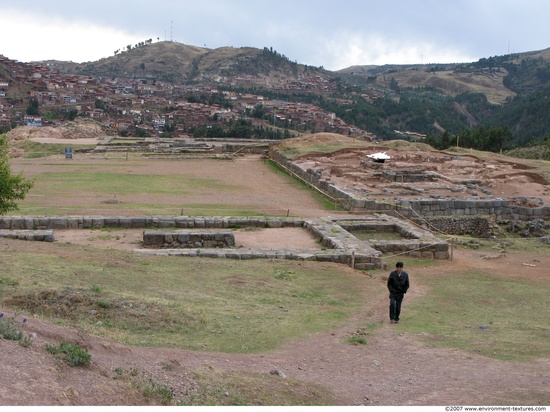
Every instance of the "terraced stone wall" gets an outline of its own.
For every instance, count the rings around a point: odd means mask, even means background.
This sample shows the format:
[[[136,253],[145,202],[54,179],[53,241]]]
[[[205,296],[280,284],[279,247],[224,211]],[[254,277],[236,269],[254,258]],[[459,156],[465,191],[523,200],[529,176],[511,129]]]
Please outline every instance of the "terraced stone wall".
[[[391,203],[385,203],[374,200],[356,198],[349,193],[335,186],[329,181],[322,179],[318,173],[311,169],[309,171],[300,167],[274,148],[269,150],[269,158],[302,180],[316,187],[333,199],[337,205],[347,210],[365,213],[383,213],[414,218],[419,216],[428,217],[451,216],[473,216],[478,215],[495,217],[497,221],[505,221],[509,220],[524,221],[535,219],[550,220],[550,206],[543,204],[540,198],[496,198],[491,196],[464,198],[412,199],[405,199]]]

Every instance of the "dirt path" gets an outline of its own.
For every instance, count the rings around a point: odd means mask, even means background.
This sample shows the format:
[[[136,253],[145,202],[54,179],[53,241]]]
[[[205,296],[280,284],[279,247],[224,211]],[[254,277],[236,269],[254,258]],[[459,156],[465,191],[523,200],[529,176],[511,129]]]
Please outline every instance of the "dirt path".
[[[266,373],[275,368],[285,373],[286,377],[318,383],[334,391],[341,405],[482,405],[531,404],[526,395],[539,389],[543,394],[550,379],[550,363],[548,359],[522,363],[503,362],[467,352],[425,344],[411,335],[394,333],[401,326],[387,324],[387,298],[376,302],[371,302],[345,327],[317,334],[306,339],[289,343],[278,350],[260,355],[242,355],[131,347],[90,336],[80,335],[74,331],[34,319],[29,322],[27,332],[37,332],[37,340],[30,348],[24,349],[15,342],[0,340],[0,360],[3,372],[0,376],[0,403],[6,405],[132,405],[140,403],[140,396],[128,394],[127,387],[122,381],[112,379],[117,368],[141,370],[155,381],[173,387],[176,398],[191,395],[196,388],[191,372],[207,367],[222,371],[253,371]],[[58,364],[42,348],[45,343],[67,339],[84,343],[93,355],[92,367],[87,368],[71,368]],[[511,262],[505,258],[487,262],[479,251],[457,250],[452,265],[453,269],[482,268],[489,264],[492,269],[505,276],[516,274],[522,263],[535,260],[530,254],[519,255]],[[383,322],[381,329],[367,336],[368,344],[355,346],[345,343],[346,338],[362,324]],[[418,283],[407,296],[407,304],[424,293],[426,288]],[[550,263],[550,257],[538,257],[538,266],[547,267]],[[427,273],[440,273],[440,265],[425,267]],[[541,270],[532,270],[529,276],[546,276]],[[523,266],[523,271],[532,268]],[[342,270],[353,270],[342,266]]]
[[[310,233],[303,229],[299,228],[276,228],[264,229],[254,228],[254,230],[245,230],[247,229],[234,230],[235,239],[237,248],[288,248],[319,249],[321,246]],[[123,230],[110,231],[94,230],[55,230],[55,240],[64,243],[70,243],[86,245],[92,245],[106,248],[128,250],[141,248],[143,236],[143,229],[127,229]]]

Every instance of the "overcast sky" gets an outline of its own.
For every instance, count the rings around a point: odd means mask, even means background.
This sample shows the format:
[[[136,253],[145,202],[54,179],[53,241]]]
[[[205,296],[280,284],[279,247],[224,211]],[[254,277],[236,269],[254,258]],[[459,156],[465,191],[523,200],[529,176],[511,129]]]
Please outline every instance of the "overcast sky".
[[[476,61],[480,58],[516,52],[539,50],[550,47],[550,0],[341,0],[337,1],[287,0],[266,1],[258,0],[134,0],[130,1],[100,0],[85,2],[74,0],[0,0],[0,54],[23,62],[51,59],[79,62],[93,61],[113,55],[115,50],[149,39],[172,40],[187,44],[211,48],[230,46],[272,47],[292,60],[301,63],[336,70],[354,65],[383,64],[446,63]]]

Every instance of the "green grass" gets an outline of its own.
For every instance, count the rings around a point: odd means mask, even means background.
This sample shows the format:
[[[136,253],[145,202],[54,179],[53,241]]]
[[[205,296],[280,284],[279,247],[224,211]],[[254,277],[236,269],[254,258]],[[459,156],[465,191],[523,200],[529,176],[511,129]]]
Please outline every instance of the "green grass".
[[[348,338],[347,342],[352,345],[366,345],[366,338],[361,336],[352,336]]]
[[[15,144],[15,146],[26,151],[22,157],[32,159],[46,157],[54,155],[64,155],[66,147],[70,147],[75,146],[75,141],[68,139],[66,144],[52,144],[35,142],[30,140],[24,140]],[[79,148],[95,148],[95,145],[78,145]]]
[[[168,386],[159,384],[153,381],[154,380],[149,380],[149,382],[142,392],[145,399],[149,402],[154,401],[163,406],[167,406],[172,404],[173,400],[173,395],[172,391]]]
[[[59,357],[71,366],[80,366],[88,364],[91,360],[91,356],[87,350],[88,349],[83,348],[78,345],[69,343],[65,341],[61,341],[58,345],[46,344],[45,349],[52,354]]]
[[[342,273],[336,265],[321,265],[311,262],[232,261],[211,259],[187,259],[179,257],[162,257],[134,255],[130,253],[62,244],[51,244],[51,253],[38,253],[9,251],[9,260],[0,251],[0,260],[7,262],[3,269],[5,276],[18,281],[19,285],[2,289],[2,304],[65,325],[82,329],[89,333],[133,345],[170,347],[197,350],[232,352],[261,352],[279,347],[282,343],[344,324],[363,304],[362,288],[366,279],[346,272]]]
[[[85,188],[89,195],[100,194],[126,195],[146,192],[150,194],[173,194],[184,195],[194,193],[202,188],[230,190],[238,189],[241,187],[228,185],[218,180],[212,179],[182,178],[177,175],[156,175],[119,173],[103,171],[95,171],[75,169],[70,171],[41,173],[37,178],[37,182],[43,185],[40,189],[36,189],[37,194],[44,195],[50,195],[54,192],[62,192],[70,188],[76,189]]]
[[[275,172],[283,175],[289,177],[289,183],[301,188],[309,191],[314,199],[319,203],[321,207],[327,210],[343,211],[346,210],[337,205],[334,201],[317,190],[310,185],[294,176],[293,176],[287,171],[281,168],[278,164],[271,160],[267,160],[266,163],[269,169]]]
[[[505,155],[513,157],[528,159],[536,159],[550,161],[550,144],[545,145],[540,145],[527,147],[523,147],[510,150],[505,152]]]
[[[129,211],[135,214],[150,216],[161,215],[166,215],[177,216],[181,215],[190,216],[230,216],[234,217],[263,216],[267,214],[259,212],[263,207],[252,205],[246,206],[222,204],[166,204],[132,203],[104,204],[100,207],[96,205],[84,206],[47,206],[41,205],[39,202],[27,201],[19,206],[17,215],[36,216],[56,216],[79,215],[91,214],[96,215],[126,215]]]
[[[505,236],[494,239],[482,239],[470,236],[455,236],[457,243],[465,247],[491,253],[498,253],[498,250],[502,250],[514,252],[532,252],[545,254],[550,251],[550,244],[541,242],[538,238],[525,238],[517,237],[520,235],[507,233],[502,226],[501,231]]]
[[[400,333],[407,332],[421,335],[423,340],[436,344],[479,353],[486,356],[503,360],[520,361],[538,357],[550,357],[550,347],[548,343],[550,336],[550,329],[548,322],[550,311],[547,301],[550,290],[550,281],[536,282],[523,277],[504,278],[485,272],[460,272],[429,278],[429,292],[409,305],[405,298],[402,324],[399,329]],[[481,329],[480,325],[487,325],[489,329]]]

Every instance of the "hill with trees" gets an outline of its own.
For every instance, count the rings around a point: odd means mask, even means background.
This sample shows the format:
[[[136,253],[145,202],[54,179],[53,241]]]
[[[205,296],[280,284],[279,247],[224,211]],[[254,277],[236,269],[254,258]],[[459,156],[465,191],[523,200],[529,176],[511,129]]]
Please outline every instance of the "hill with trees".
[[[181,85],[206,84],[222,91],[258,94],[277,101],[306,103],[317,106],[361,130],[374,134],[378,140],[403,138],[412,140],[428,136],[428,140],[437,146],[444,146],[447,142],[463,140],[481,148],[489,146],[496,150],[505,150],[547,142],[550,135],[550,49],[483,58],[471,63],[407,65],[357,66],[334,72],[293,62],[272,48],[228,47],[212,49],[173,42],[154,42],[150,39],[138,44],[114,51],[112,56],[96,61],[81,64],[47,61],[48,66],[63,73],[103,78],[140,80],[154,84],[157,80]],[[497,145],[493,145],[494,135],[481,137],[481,134],[502,130],[502,137]],[[319,78],[318,86],[313,87],[305,79]],[[29,88],[21,86],[21,94],[28,93]]]
[[[155,79],[174,83],[205,82],[223,82],[238,76],[251,76],[250,81],[254,83],[269,85],[285,82],[291,79],[295,79],[308,70],[307,66],[292,62],[285,56],[270,48],[259,49],[250,47],[224,47],[213,49],[166,41],[155,43],[148,41],[133,46],[128,45],[126,50],[116,50],[113,56],[78,65],[58,62],[58,67],[68,73],[96,76],[105,76],[126,78],[133,77]]]

